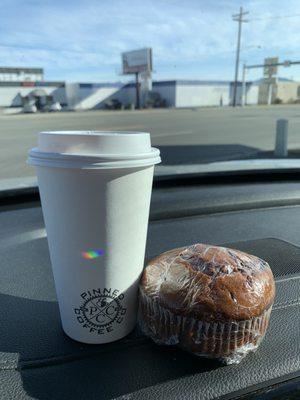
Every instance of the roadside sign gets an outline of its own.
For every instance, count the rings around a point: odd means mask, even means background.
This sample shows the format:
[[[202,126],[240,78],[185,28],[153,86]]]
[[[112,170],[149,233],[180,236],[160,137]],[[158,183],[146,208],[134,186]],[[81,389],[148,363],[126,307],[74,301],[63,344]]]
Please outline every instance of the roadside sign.
[[[152,48],[145,48],[141,49],[122,53],[122,58],[123,74],[130,74],[139,73],[145,71],[152,71]]]
[[[271,58],[266,58],[264,62],[265,67],[264,68],[264,77],[269,78],[277,74],[278,68],[278,66],[271,64],[276,64],[279,62],[279,58],[277,57],[269,57]]]

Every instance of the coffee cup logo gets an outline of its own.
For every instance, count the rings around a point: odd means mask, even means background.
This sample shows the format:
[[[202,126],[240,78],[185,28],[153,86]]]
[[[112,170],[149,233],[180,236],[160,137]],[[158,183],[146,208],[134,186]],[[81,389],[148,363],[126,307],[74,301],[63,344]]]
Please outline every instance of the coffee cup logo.
[[[97,289],[89,290],[80,294],[83,300],[82,304],[79,308],[75,308],[74,310],[78,323],[84,328],[89,330],[89,332],[101,335],[113,331],[117,325],[122,323],[124,319],[124,315],[126,314],[126,308],[122,307],[122,302],[125,296],[116,289],[106,288],[102,289]]]

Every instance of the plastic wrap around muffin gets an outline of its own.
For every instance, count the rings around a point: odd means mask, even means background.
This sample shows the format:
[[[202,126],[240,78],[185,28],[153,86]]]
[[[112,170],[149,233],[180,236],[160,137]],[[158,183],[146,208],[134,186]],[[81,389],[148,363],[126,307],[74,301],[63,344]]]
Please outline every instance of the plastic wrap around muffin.
[[[259,258],[240,251],[222,247],[200,244],[196,244],[187,247],[179,248],[163,253],[149,262],[143,273],[140,285],[139,308],[139,323],[144,333],[159,344],[176,345],[198,356],[220,359],[227,364],[238,363],[251,351],[255,351],[264,337],[268,324],[275,295],[275,285],[273,275],[268,263]]]

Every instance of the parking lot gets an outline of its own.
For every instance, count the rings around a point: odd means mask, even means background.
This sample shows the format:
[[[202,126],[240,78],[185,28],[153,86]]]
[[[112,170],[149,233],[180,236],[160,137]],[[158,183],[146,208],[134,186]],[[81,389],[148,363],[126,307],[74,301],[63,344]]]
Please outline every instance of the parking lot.
[[[166,164],[199,163],[229,159],[253,157],[260,150],[269,151],[274,148],[276,118],[287,118],[289,122],[289,149],[300,149],[300,105],[287,105],[285,106],[230,108],[172,109],[132,111],[91,111],[32,114],[0,115],[0,179],[21,177],[34,175],[34,170],[25,164],[28,149],[36,145],[38,132],[44,130],[126,130],[151,132],[152,144],[160,147]]]

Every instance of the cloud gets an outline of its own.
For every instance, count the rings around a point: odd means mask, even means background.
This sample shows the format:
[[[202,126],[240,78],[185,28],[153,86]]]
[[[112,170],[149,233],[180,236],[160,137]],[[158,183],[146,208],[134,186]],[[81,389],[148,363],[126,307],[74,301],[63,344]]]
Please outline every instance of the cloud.
[[[231,14],[238,12],[240,2],[227,0],[212,2],[193,0],[184,1],[174,0],[148,0],[140,1],[112,0],[108,2],[92,0],[88,1],[67,0],[62,2],[57,0],[39,2],[24,0],[2,0],[3,5],[0,17],[0,56],[6,65],[35,65],[44,67],[53,78],[75,80],[106,79],[117,80],[116,73],[121,67],[120,52],[141,47],[153,47],[154,65],[158,77],[179,74],[184,78],[198,74],[198,79],[209,77],[212,71],[221,78],[232,75],[237,28],[237,23],[232,21]],[[243,6],[250,11],[249,18],[254,20],[243,26],[243,57],[255,62],[260,61],[267,55],[292,55],[299,51],[300,34],[298,28],[300,18],[280,19],[267,19],[276,15],[300,14],[300,5],[296,0],[283,4],[276,0],[265,2],[251,0],[243,2]],[[261,46],[261,50],[256,49],[257,44]]]

